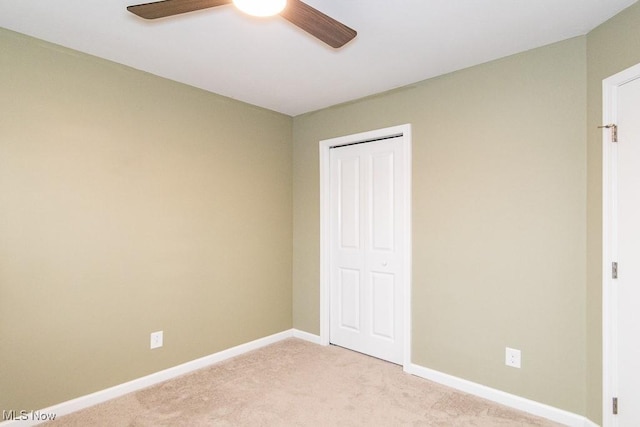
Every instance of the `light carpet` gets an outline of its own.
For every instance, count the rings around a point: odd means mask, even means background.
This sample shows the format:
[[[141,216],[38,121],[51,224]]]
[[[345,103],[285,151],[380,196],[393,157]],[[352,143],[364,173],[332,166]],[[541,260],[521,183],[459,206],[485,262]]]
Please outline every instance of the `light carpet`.
[[[321,346],[297,339],[288,339],[191,373],[60,418],[46,425],[57,426],[283,426],[472,426],[478,427],[503,426],[515,427],[534,426],[552,427],[559,424],[502,406],[405,373],[400,366],[334,346]]]

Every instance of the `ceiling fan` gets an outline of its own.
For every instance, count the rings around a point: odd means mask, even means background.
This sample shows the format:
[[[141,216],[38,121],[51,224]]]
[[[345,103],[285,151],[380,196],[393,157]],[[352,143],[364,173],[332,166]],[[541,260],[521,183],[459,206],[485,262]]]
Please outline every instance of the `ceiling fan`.
[[[164,0],[148,3],[128,6],[127,10],[142,18],[151,19],[166,17],[193,11],[225,5],[233,3],[244,12],[258,16],[269,16],[278,14],[298,27],[334,48],[340,48],[358,35],[356,31],[299,0],[275,0],[273,9],[265,11],[264,7],[268,2],[264,0]],[[257,10],[251,9],[252,5],[258,6]]]

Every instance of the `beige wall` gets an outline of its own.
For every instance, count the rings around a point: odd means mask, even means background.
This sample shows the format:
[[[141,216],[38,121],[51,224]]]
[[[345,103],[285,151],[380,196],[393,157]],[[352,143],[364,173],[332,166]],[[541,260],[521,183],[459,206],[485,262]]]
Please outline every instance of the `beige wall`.
[[[0,409],[38,409],[102,389],[242,343],[292,328],[291,268],[292,262],[291,118],[0,29],[0,381]],[[161,349],[149,351],[149,333],[164,329],[165,345]]]
[[[588,149],[588,203],[587,302],[588,353],[587,373],[588,377],[588,415],[592,420],[600,421],[602,416],[602,294],[601,286],[602,274],[602,131],[596,128],[602,123],[602,80],[640,62],[640,3],[637,3],[588,34],[588,118],[587,123]]]
[[[293,178],[294,182],[294,327],[319,334],[319,199],[318,140],[405,123],[413,124],[413,362],[427,367],[580,414],[585,414],[586,327],[585,323],[586,183],[586,37],[580,37],[492,62],[359,101],[294,118]],[[504,366],[505,345],[522,349],[523,368],[519,370]]]
[[[318,140],[405,123],[413,123],[413,193],[414,239],[413,361],[431,368],[601,420],[601,131],[601,80],[640,61],[640,4],[636,4],[585,36],[573,39],[293,119],[0,29],[0,284],[0,349],[0,382],[0,408],[29,409],[45,407],[291,327],[319,334],[319,250]],[[504,346],[523,349],[523,369],[515,370],[503,366]],[[148,349],[149,332],[164,329],[166,346],[153,352]]]

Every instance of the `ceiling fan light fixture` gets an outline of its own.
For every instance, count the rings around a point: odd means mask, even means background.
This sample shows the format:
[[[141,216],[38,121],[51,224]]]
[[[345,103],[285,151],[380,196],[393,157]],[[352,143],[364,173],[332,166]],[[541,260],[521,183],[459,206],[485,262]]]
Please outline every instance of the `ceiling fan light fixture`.
[[[241,11],[253,16],[264,17],[272,16],[280,13],[286,6],[288,0],[233,0],[234,5]]]

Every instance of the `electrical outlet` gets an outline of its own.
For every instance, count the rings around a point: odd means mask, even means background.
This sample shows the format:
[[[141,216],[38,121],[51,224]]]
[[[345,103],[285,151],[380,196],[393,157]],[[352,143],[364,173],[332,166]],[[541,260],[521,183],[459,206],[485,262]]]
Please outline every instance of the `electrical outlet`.
[[[152,332],[150,336],[150,349],[153,349],[158,348],[163,346],[163,331],[159,331],[155,332]]]
[[[506,365],[512,367],[517,368],[521,368],[521,351],[517,349],[513,349],[508,347],[506,347],[505,357],[505,361]]]

